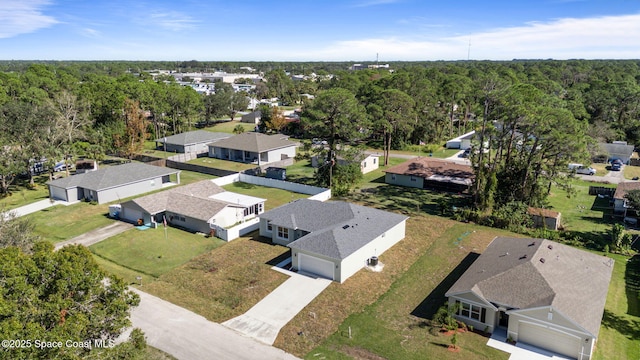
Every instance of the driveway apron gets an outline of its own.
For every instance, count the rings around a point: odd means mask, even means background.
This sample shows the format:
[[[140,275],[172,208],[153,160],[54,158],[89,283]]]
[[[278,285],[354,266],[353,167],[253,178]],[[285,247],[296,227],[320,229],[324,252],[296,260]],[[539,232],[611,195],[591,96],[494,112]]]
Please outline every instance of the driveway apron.
[[[329,285],[333,282],[327,279],[311,277],[296,273],[286,271],[276,268],[278,270],[291,276],[287,280],[244,314],[227,321],[222,324],[241,333],[251,337],[269,345],[273,344],[281,328],[285,325]]]

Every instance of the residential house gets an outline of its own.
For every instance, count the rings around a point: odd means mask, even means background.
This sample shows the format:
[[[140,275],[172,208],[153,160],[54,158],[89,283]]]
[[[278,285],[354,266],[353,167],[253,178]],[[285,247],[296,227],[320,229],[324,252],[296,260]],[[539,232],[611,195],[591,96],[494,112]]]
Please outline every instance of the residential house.
[[[614,204],[614,214],[626,217],[627,213],[627,209],[629,208],[627,201],[625,197],[628,192],[634,190],[640,190],[640,182],[636,181],[627,181],[618,184],[616,188],[615,192],[613,196]]]
[[[121,165],[106,167],[98,170],[70,176],[47,182],[51,199],[73,202],[81,200],[96,201],[101,204],[110,202],[133,196],[140,195],[144,193],[161,189],[166,186],[180,183],[180,170],[149,165],[141,163],[129,163]],[[171,176],[175,178],[173,182]]]
[[[265,199],[258,198],[226,191],[210,180],[206,180],[145,196],[122,203],[119,216],[122,220],[155,227],[165,221],[169,224],[192,231],[208,234],[234,225],[254,218],[264,212],[264,205]]]
[[[431,188],[442,189],[448,191],[462,192],[467,190],[473,182],[474,176],[473,170],[470,166],[454,162],[428,157],[415,158],[385,170],[385,182],[388,184],[420,188]]]
[[[233,135],[228,133],[214,132],[203,130],[196,130],[173,135],[155,140],[156,144],[156,147],[164,150],[168,152],[183,153],[206,153],[208,150],[208,145],[217,141],[231,137]]]
[[[378,256],[405,237],[406,216],[344,202],[323,202],[306,199],[300,199],[288,204],[266,212],[260,216],[260,235],[271,238],[274,243],[288,246],[291,250],[293,268],[298,271],[312,274],[342,283],[353,274],[367,265],[367,261],[374,256]]]
[[[455,306],[456,318],[478,329],[501,334],[518,342],[529,344],[567,357],[586,360],[592,358],[593,350],[597,340],[614,263],[612,259],[548,240],[539,239],[497,237],[454,284],[447,292],[449,306]]]
[[[600,143],[601,154],[607,157],[608,160],[616,159],[620,159],[623,163],[628,165],[632,156],[634,151],[634,145],[629,145],[624,141],[615,141],[612,143]]]
[[[261,119],[261,112],[262,111],[258,110],[242,115],[240,121],[243,123],[249,123],[253,124],[258,125]]]
[[[379,168],[379,156],[371,154],[361,154],[361,155],[354,160],[354,161],[359,163],[361,171],[364,174],[368,173],[375,170]],[[322,159],[318,159],[317,155],[311,157],[311,167],[317,168]],[[342,157],[338,156],[337,159],[338,164],[343,165],[348,163],[348,161]]]
[[[253,163],[260,166],[295,157],[297,148],[299,144],[295,142],[289,141],[287,135],[278,134],[270,135],[253,132],[249,132],[240,134],[209,144],[209,157],[241,162],[248,163]]]
[[[472,145],[471,143],[473,138],[475,137],[475,130],[472,131],[452,139],[446,142],[446,148],[451,149],[459,149],[463,150],[470,149]]]

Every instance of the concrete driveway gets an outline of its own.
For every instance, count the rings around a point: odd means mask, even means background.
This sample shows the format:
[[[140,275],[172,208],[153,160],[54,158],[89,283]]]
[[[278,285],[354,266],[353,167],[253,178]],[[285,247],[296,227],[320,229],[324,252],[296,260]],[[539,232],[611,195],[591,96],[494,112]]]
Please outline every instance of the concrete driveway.
[[[129,229],[134,228],[132,224],[127,223],[120,221],[116,221],[113,223],[101,228],[90,231],[69,240],[55,244],[55,251],[67,245],[80,245],[89,246],[121,233]]]
[[[274,267],[274,269],[290,276],[287,280],[244,314],[221,324],[269,345],[273,344],[281,328],[285,325],[303,309],[308,304],[327,287],[331,284],[332,280],[311,277]]]
[[[564,357],[536,347],[521,343],[516,343],[516,345],[512,345],[506,342],[506,338],[494,335],[487,341],[487,346],[489,346],[511,354],[508,360],[570,360],[570,358]]]
[[[203,317],[185,309],[139,290],[131,288],[141,297],[140,305],[132,310],[131,319],[133,326],[139,328],[145,333],[148,344],[170,354],[178,359],[184,360],[215,359],[253,360],[271,359],[293,360],[298,358],[279,349],[266,345],[248,337],[243,336],[219,324],[207,320]]]

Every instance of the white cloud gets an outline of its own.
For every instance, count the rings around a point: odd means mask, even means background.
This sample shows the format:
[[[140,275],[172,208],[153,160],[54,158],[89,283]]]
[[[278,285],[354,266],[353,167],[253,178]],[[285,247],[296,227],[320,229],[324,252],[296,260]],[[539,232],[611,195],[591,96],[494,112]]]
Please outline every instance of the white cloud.
[[[0,38],[10,38],[22,34],[31,33],[43,28],[46,28],[59,22],[54,18],[43,14],[42,8],[51,3],[47,0],[2,0],[0,3]]]
[[[168,12],[158,12],[150,14],[148,21],[152,24],[165,28],[172,31],[179,31],[194,28],[198,22],[191,17],[185,14],[173,11]]]
[[[640,58],[640,14],[633,15],[610,16],[580,19],[568,18],[545,22],[530,23],[519,27],[503,28],[480,32],[425,40],[426,35],[422,34],[423,38],[413,38],[391,37],[340,41],[322,49],[310,50],[303,54],[297,53],[306,59],[327,60],[362,60],[375,58],[376,52],[387,61],[398,60],[466,60],[471,41],[470,59],[510,60],[515,58],[562,59],[578,58],[593,59],[609,58],[614,59]]]

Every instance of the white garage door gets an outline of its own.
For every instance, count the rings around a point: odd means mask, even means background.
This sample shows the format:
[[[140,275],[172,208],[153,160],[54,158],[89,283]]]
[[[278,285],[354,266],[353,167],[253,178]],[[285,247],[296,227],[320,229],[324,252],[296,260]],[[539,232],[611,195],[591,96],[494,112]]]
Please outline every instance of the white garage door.
[[[519,326],[518,341],[526,343],[572,358],[579,356],[581,349],[581,339],[556,330],[552,328],[548,328],[528,323],[520,322]]]
[[[51,198],[58,200],[69,201],[70,201],[70,199],[67,199],[67,194],[66,189],[53,186],[49,186]],[[71,201],[76,200],[72,198]]]
[[[317,275],[321,277],[327,278],[334,281],[334,265],[332,262],[300,253],[298,253],[299,261],[299,270]]]
[[[137,210],[129,208],[122,208],[120,215],[121,219],[129,221],[133,223],[137,223],[137,220],[143,218],[143,214],[142,211]]]

